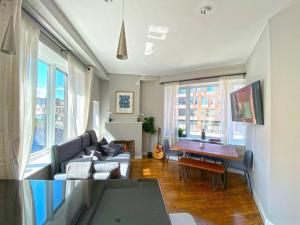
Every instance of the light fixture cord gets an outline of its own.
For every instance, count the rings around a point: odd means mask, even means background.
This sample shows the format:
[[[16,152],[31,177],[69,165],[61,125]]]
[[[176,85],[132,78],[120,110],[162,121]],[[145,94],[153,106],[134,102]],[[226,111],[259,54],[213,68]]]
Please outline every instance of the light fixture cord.
[[[124,0],[123,0],[122,13],[122,19],[124,22]]]

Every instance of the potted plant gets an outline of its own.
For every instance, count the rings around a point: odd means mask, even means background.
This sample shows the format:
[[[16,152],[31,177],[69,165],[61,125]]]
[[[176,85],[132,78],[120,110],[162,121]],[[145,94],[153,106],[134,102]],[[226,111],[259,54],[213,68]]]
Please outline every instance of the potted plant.
[[[178,128],[178,135],[179,137],[183,137],[184,135],[183,136],[184,130],[183,128]]]
[[[156,131],[154,125],[154,117],[145,117],[143,122],[142,127],[144,132],[149,134],[149,148],[148,157],[150,158],[152,156],[151,147],[151,135],[152,135],[157,132]]]

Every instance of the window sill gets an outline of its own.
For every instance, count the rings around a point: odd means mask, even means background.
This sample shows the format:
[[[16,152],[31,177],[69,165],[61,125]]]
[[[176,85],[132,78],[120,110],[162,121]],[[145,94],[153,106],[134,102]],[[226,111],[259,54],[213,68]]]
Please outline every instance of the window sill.
[[[31,157],[27,166],[24,174],[23,179],[25,179],[29,177],[46,167],[50,165],[51,164],[51,160],[50,151],[45,151],[41,153],[33,156],[34,157]]]
[[[216,141],[211,141],[211,139],[217,139],[214,137],[206,137],[204,140],[198,137],[192,136],[189,136],[185,137],[176,137],[180,140],[190,140],[194,141],[192,140],[196,141],[210,143],[216,143]],[[220,142],[222,141],[218,142],[218,143],[222,143]]]

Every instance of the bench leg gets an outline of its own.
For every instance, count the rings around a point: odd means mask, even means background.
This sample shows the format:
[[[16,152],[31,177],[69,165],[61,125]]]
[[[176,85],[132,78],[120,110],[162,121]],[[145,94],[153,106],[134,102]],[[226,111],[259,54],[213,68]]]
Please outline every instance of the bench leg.
[[[183,178],[183,174],[182,167],[179,163],[179,177],[181,181]]]
[[[213,175],[213,187],[214,193],[216,190],[216,186],[215,179],[215,175]]]

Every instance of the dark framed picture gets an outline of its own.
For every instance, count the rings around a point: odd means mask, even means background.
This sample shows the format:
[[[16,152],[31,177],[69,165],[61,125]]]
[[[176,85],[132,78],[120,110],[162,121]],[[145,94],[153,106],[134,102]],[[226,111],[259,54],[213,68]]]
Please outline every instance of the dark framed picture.
[[[134,94],[133,92],[117,91],[116,94],[116,113],[125,114],[129,114],[133,113],[134,101]]]

